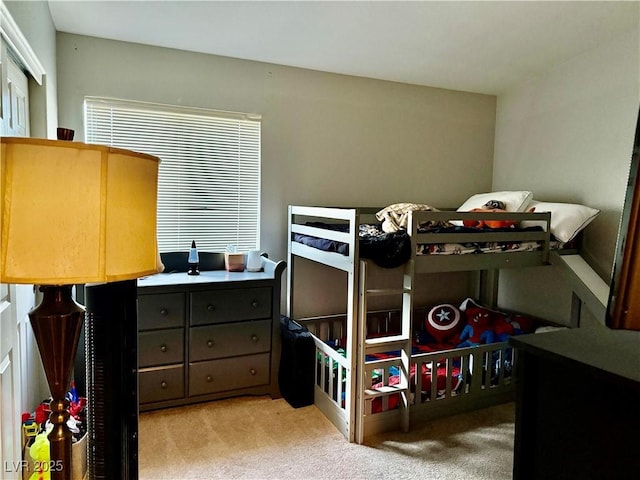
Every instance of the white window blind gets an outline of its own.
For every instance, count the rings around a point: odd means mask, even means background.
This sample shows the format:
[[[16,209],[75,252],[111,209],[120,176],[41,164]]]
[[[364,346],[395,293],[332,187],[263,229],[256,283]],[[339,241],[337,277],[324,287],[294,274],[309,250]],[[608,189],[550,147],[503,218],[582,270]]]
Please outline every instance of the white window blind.
[[[161,105],[93,97],[85,97],[85,142],[108,145],[154,155],[160,158],[158,198],[158,240],[160,252],[187,251],[194,239],[200,251],[223,252],[227,245],[235,245],[240,252],[259,248],[260,173],[261,153],[260,149],[261,127],[260,116],[254,115]]]

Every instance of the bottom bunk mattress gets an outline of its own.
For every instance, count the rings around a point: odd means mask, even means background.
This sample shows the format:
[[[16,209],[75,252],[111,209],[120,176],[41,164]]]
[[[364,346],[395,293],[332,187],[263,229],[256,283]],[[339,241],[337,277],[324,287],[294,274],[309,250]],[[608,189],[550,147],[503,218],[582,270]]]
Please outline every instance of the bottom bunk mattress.
[[[478,391],[498,387],[503,387],[511,382],[515,360],[515,352],[505,341],[484,345],[454,348],[447,350],[434,350],[433,346],[413,345],[412,350],[409,375],[410,393],[410,404],[415,405],[472,393],[474,389]],[[346,356],[346,351],[329,341],[328,346],[334,348],[334,357],[325,350],[316,352],[316,385],[336,403],[344,409],[347,398],[346,384],[348,372],[337,359],[343,360]],[[367,382],[365,388],[372,391],[376,391],[399,385],[402,381],[399,350],[365,356],[365,365]],[[392,410],[400,405],[400,393],[373,398],[367,410],[368,414]],[[383,368],[376,368],[375,363],[383,359],[388,365]],[[366,365],[374,365],[367,369]]]
[[[417,310],[414,314],[414,335],[408,376],[408,405],[412,413],[417,412],[422,416],[430,418],[511,400],[515,392],[513,376],[517,353],[508,345],[508,337],[531,332],[536,328],[536,321],[524,315],[503,312],[485,307],[471,299],[466,299],[458,307],[451,304],[442,304],[430,308]],[[327,397],[323,404],[339,411],[355,407],[356,398],[349,398],[347,381],[353,373],[346,364],[346,352],[342,346],[347,344],[346,339],[340,335],[347,329],[335,327],[345,320],[337,316],[326,320],[316,319],[302,323],[310,327],[316,343],[316,405],[320,396]],[[364,364],[356,367],[364,372],[364,390],[370,393],[358,418],[360,422],[397,411],[402,402],[401,393],[377,394],[391,390],[402,383],[400,350],[366,355]],[[374,332],[368,338],[398,335],[398,311],[368,314],[367,331]]]
[[[412,361],[410,365],[409,379],[410,383],[410,403],[414,405],[469,393],[473,381],[473,375],[480,371],[480,376],[477,380],[482,388],[490,388],[502,385],[511,379],[514,361],[514,352],[505,342],[501,342],[481,351],[473,347],[467,347],[440,352],[422,348],[418,345],[413,347]],[[388,369],[372,369],[370,390],[378,390],[401,383],[400,367],[394,365]],[[372,400],[370,413],[376,413],[397,408],[400,402],[400,394],[395,394],[387,397],[377,397]],[[366,361],[370,362],[380,359],[399,358],[399,351],[386,354],[367,355]],[[480,368],[474,372],[474,365],[476,361],[480,362]],[[420,378],[416,376],[420,371]],[[415,392],[420,392],[418,397]]]

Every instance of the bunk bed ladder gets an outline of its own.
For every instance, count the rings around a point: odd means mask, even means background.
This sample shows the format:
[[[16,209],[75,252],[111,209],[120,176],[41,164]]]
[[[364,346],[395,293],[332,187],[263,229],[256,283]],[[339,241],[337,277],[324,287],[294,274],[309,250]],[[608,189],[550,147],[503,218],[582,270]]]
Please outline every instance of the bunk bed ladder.
[[[412,291],[414,276],[414,262],[412,258],[405,265],[405,271],[403,277],[403,285],[401,289],[367,289],[367,260],[361,260],[359,269],[360,285],[358,312],[358,361],[357,386],[358,398],[357,407],[356,442],[360,444],[364,442],[366,416],[370,410],[371,401],[376,398],[381,398],[386,406],[389,396],[394,395],[399,395],[399,404],[401,427],[404,432],[409,431],[410,405],[410,362],[412,350],[412,323],[413,301]],[[401,330],[399,335],[387,336],[367,339],[367,300],[369,296],[394,295],[402,294],[402,311]],[[398,365],[400,380],[398,384],[393,386],[385,385],[376,389],[371,388],[371,369],[378,368],[386,372],[390,364]],[[400,355],[399,365],[397,359],[366,360],[368,354],[399,351]]]
[[[356,366],[358,357],[357,350],[358,341],[356,323],[357,320],[356,315],[358,304],[358,290],[355,285],[360,274],[358,268],[361,265],[356,261],[359,257],[359,233],[360,216],[356,209],[348,215],[349,231],[352,235],[349,244],[349,262],[352,266],[349,272],[347,271],[348,276],[347,321],[346,325],[347,331],[347,343],[346,357],[349,368],[349,372],[346,379],[346,398],[349,399],[345,404],[345,411],[348,423],[348,438],[349,442],[354,442],[356,434],[356,420],[357,412],[354,400],[358,383],[355,378],[357,370]]]

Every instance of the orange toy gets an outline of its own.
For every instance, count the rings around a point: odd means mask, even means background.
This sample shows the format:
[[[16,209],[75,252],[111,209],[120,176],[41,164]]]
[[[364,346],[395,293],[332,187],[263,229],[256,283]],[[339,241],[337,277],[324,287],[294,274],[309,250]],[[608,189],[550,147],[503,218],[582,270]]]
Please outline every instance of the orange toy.
[[[509,220],[463,220],[463,225],[467,227],[486,228],[505,228],[514,226],[518,222]],[[506,210],[500,209],[475,208],[470,211],[473,212],[506,212]]]
[[[508,228],[517,224],[517,221],[507,220],[463,220],[463,225],[467,227],[484,228],[489,228],[493,229],[500,228]],[[480,208],[475,208],[470,211],[473,212],[501,212],[506,213],[505,205],[503,202],[496,200],[490,200]],[[528,212],[533,212],[535,208],[531,208]]]

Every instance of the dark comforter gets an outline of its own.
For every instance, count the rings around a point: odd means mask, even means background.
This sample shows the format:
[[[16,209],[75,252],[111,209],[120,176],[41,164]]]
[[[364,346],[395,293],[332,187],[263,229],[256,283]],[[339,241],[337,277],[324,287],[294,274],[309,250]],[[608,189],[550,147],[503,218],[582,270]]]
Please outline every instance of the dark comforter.
[[[382,231],[379,225],[361,224],[359,234],[359,245],[360,257],[372,260],[376,264],[385,268],[395,268],[405,263],[411,256],[411,243],[409,235],[403,230],[392,233],[386,233]],[[348,255],[348,245],[344,243],[301,234],[293,233],[293,241],[326,251]],[[348,225],[327,224],[319,222],[308,222],[307,225],[332,230],[348,232]]]

